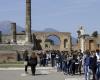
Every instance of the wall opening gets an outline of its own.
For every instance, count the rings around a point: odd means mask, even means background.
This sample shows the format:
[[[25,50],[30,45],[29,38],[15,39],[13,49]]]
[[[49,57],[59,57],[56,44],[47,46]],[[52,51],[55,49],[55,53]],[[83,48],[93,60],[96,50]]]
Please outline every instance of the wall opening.
[[[51,45],[58,45],[56,46],[60,45],[60,38],[58,36],[54,35],[51,35],[47,37],[47,41],[48,39],[51,43]]]
[[[64,39],[64,48],[68,48],[68,40],[66,39]]]

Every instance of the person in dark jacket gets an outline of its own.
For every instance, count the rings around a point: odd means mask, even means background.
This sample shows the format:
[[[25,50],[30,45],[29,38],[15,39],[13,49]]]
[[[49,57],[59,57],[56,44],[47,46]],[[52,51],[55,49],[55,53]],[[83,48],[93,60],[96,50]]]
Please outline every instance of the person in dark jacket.
[[[29,63],[31,67],[32,75],[35,75],[37,62],[37,57],[35,53],[34,51],[30,57]]]
[[[28,51],[26,49],[23,55],[24,62],[25,68],[25,73],[29,73],[27,71],[28,65],[29,67],[29,62]]]
[[[90,51],[88,50],[85,52],[86,56],[84,60],[84,64],[85,76],[85,80],[90,80]]]
[[[73,55],[72,62],[71,60],[72,70],[72,75],[75,75],[75,65],[76,59],[76,55]]]
[[[93,58],[92,63],[92,68],[93,76],[93,80],[96,80],[96,76],[97,64],[97,58],[94,50],[93,55],[93,56],[92,60]]]
[[[96,51],[97,63],[96,77],[96,80],[100,80],[100,52],[98,48]]]
[[[51,64],[53,68],[55,65],[55,59],[56,55],[54,51],[52,51],[51,54]]]
[[[47,56],[45,52],[43,54],[43,65],[45,68],[46,64],[46,58]]]

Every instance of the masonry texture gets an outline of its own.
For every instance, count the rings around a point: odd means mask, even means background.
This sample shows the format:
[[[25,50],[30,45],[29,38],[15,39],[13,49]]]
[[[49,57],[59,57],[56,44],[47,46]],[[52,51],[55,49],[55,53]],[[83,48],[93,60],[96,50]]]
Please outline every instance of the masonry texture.
[[[29,44],[31,41],[31,0],[26,0],[26,40]]]
[[[11,23],[11,29],[12,41],[14,43],[16,43],[16,23]]]

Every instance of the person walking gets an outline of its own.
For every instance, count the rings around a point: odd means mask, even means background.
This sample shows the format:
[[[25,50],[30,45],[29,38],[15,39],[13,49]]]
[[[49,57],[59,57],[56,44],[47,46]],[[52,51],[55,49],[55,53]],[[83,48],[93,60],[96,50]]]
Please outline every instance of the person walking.
[[[84,60],[84,66],[85,76],[85,80],[90,80],[90,53],[87,49],[86,54],[86,56]]]
[[[100,54],[99,50],[96,50],[97,63],[97,67],[96,74],[96,80],[100,80]]]
[[[27,70],[29,65],[29,61],[28,52],[29,51],[25,50],[23,56],[25,68],[25,73],[27,74],[28,73]]]
[[[51,54],[51,66],[54,67],[55,65],[55,59],[56,55],[54,51],[52,51]]]
[[[82,72],[82,70],[81,72],[82,66],[82,55],[79,55],[79,60],[78,58],[79,65],[78,69],[80,76]]]
[[[60,53],[57,53],[56,56],[56,64],[57,70],[59,73],[60,69]]]
[[[90,68],[92,71],[93,75],[92,80],[96,80],[96,75],[97,63],[97,58],[95,52],[96,51],[91,51],[90,64]]]
[[[32,55],[30,56],[29,65],[30,63],[32,75],[35,75],[37,62],[37,57],[35,53],[36,52],[32,52]]]
[[[73,55],[72,62],[71,60],[72,70],[72,75],[75,75],[75,69],[76,71],[75,67],[76,57],[76,55]]]
[[[43,67],[47,66],[46,65],[46,60],[47,56],[45,52],[43,54]]]

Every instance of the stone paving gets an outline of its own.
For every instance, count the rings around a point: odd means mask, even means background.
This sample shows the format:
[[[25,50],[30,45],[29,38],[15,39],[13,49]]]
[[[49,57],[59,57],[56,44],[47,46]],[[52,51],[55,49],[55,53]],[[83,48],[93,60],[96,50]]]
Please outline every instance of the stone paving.
[[[29,68],[28,72],[30,73],[26,74],[25,74],[23,69],[17,70],[19,69],[14,70],[16,69],[9,70],[5,69],[7,70],[0,70],[0,80],[84,80],[84,76],[82,74],[81,76],[79,75],[69,76],[71,75],[64,75],[63,72],[57,72],[56,69],[50,69],[46,68],[48,69],[37,68],[36,75],[34,76],[31,75],[31,72]]]

